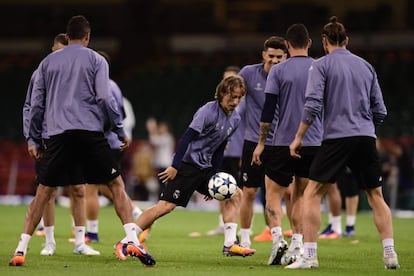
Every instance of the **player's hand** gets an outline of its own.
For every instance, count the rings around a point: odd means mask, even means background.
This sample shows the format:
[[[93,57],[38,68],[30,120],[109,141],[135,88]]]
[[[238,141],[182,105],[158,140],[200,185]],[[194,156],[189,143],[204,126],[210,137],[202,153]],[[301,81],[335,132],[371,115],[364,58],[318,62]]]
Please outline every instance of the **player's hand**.
[[[127,136],[125,136],[122,141],[123,142],[121,146],[120,145],[120,150],[123,151],[128,148],[131,142],[130,138]]]
[[[260,155],[261,155],[264,149],[264,144],[258,143],[253,153],[252,158],[251,165],[257,164],[255,165],[261,165]]]
[[[203,199],[206,201],[214,200],[212,199],[214,198],[208,195],[204,195]]]
[[[42,156],[42,151],[38,150],[36,147],[36,145],[32,145],[28,147],[28,152],[30,156],[37,160],[39,160]]]
[[[289,147],[290,151],[290,155],[294,158],[298,159],[301,158],[299,151],[302,146],[302,142],[299,138],[295,138],[292,142]]]
[[[158,176],[162,183],[166,183],[170,180],[172,180],[176,177],[177,171],[174,167],[170,166],[162,172],[159,173]]]

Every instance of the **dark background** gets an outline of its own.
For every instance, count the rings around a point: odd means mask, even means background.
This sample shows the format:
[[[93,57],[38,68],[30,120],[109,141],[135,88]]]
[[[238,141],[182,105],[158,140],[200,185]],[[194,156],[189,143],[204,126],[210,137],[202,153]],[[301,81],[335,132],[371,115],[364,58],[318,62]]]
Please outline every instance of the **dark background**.
[[[125,96],[132,102],[137,120],[134,136],[139,139],[146,138],[145,121],[150,116],[169,122],[175,135],[179,136],[188,124],[195,110],[206,101],[213,99],[214,90],[225,67],[230,64],[240,66],[260,62],[262,43],[270,34],[283,36],[288,26],[294,23],[303,23],[310,29],[314,43],[310,53],[314,58],[323,55],[320,39],[320,31],[331,15],[337,15],[347,28],[350,39],[349,49],[371,62],[377,71],[389,112],[385,122],[379,131],[380,135],[386,137],[412,136],[414,132],[412,123],[414,102],[413,90],[414,20],[414,1],[395,0],[385,1],[366,0],[362,1],[300,0],[269,1],[263,0],[248,1],[238,0],[155,0],[141,1],[115,0],[53,1],[49,0],[37,1],[11,0],[0,2],[0,83],[3,96],[0,102],[0,138],[23,141],[21,115],[27,86],[31,74],[43,57],[49,53],[53,38],[58,33],[65,31],[67,21],[74,15],[81,14],[87,17],[92,26],[91,48],[108,51],[112,58],[112,77],[120,86]]]

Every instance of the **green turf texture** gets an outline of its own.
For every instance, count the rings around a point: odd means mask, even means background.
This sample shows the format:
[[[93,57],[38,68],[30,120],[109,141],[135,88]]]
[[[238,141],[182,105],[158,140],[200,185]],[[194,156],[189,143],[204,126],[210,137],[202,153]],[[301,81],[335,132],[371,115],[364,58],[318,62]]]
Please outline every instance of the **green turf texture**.
[[[358,212],[355,238],[318,241],[319,268],[314,270],[288,270],[281,266],[270,266],[266,264],[271,248],[271,242],[253,242],[252,247],[257,249],[257,253],[249,257],[224,257],[221,252],[223,244],[223,236],[208,237],[203,233],[217,226],[218,216],[217,212],[192,211],[185,209],[178,209],[157,221],[152,230],[147,245],[151,254],[156,258],[157,264],[151,268],[145,267],[136,259],[131,258],[126,261],[120,261],[114,256],[113,244],[124,236],[123,228],[111,205],[100,209],[99,228],[100,242],[91,245],[101,252],[101,256],[81,256],[72,254],[73,246],[67,241],[71,236],[71,222],[69,209],[57,206],[56,213],[55,236],[57,244],[57,250],[55,256],[43,256],[39,254],[44,241],[43,237],[32,236],[24,267],[11,267],[7,265],[17,245],[22,229],[27,206],[0,206],[1,221],[0,234],[0,275],[40,275],[44,276],[65,275],[94,275],[98,276],[113,275],[121,276],[138,275],[236,275],[326,275],[414,275],[414,218],[393,218],[395,241],[401,269],[396,271],[385,270],[382,259],[382,245],[373,222],[371,212]],[[256,235],[264,229],[263,214],[257,213],[255,217],[253,230]],[[200,237],[189,237],[190,232],[199,232],[204,234]],[[283,229],[290,229],[286,219],[284,218]],[[323,215],[321,228],[325,226],[327,218]]]

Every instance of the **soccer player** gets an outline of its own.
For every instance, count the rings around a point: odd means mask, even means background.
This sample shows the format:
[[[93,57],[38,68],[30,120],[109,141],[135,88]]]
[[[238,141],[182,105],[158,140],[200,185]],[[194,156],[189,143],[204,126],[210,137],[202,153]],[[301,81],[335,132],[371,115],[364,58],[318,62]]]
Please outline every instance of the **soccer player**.
[[[99,236],[98,232],[99,228],[99,222],[98,218],[99,212],[99,191],[112,202],[113,200],[113,196],[107,185],[86,185],[86,227],[87,231],[85,235],[85,240],[88,242],[99,242]],[[111,150],[115,158],[119,163],[119,168],[123,157],[123,151],[120,150],[122,143],[118,138],[116,134],[110,130],[105,132],[105,136],[111,148]],[[111,78],[109,81],[110,90],[115,100],[117,106],[122,112],[122,118],[125,122],[127,115],[126,111],[124,108],[123,96],[120,88]],[[136,206],[128,196],[128,201],[132,209],[133,220],[136,220],[142,212],[140,208]],[[109,65],[109,70],[111,67],[110,56],[105,51],[98,51],[99,54],[103,56]],[[133,116],[133,114],[129,114],[129,116]]]
[[[287,249],[288,258],[301,255],[302,246],[302,230],[301,224],[303,192],[307,184],[309,168],[314,156],[320,145],[322,139],[321,132],[322,125],[320,117],[316,118],[314,123],[304,139],[301,151],[302,159],[296,160],[290,156],[289,145],[294,137],[301,118],[301,111],[303,107],[309,67],[314,60],[308,56],[308,50],[312,43],[307,28],[302,24],[294,24],[289,27],[286,33],[285,42],[290,58],[283,62],[272,67],[268,76],[265,89],[266,97],[261,117],[260,128],[260,136],[252,157],[252,163],[261,165],[260,156],[264,150],[266,141],[273,122],[277,121],[275,135],[267,149],[270,156],[264,165],[265,171],[266,204],[265,208],[267,221],[271,231],[273,244],[268,263],[270,265],[280,265],[282,257]],[[282,232],[282,222],[283,214],[281,201],[290,183],[293,189],[292,198],[292,207],[291,220],[293,233],[289,250]],[[273,120],[276,113],[277,120]]]
[[[45,208],[42,219],[43,223],[43,230],[45,237],[45,243],[44,247],[39,254],[47,256],[54,255],[56,248],[56,243],[54,237],[55,205],[56,191],[54,189]],[[36,69],[31,78],[28,89],[23,109],[23,132],[28,142],[28,151],[36,143],[29,134],[29,120],[31,108],[31,103],[34,81],[38,71]],[[99,252],[87,245],[85,245],[83,233],[78,231],[77,237],[78,239],[74,250],[79,254],[90,255],[99,255]],[[82,185],[70,186],[70,197],[77,205],[79,201],[83,201],[84,186]],[[67,39],[65,34],[61,33],[56,36],[52,48],[52,53],[65,47],[68,43]],[[46,146],[49,142],[49,138],[47,134],[47,129],[46,122],[44,119],[42,127],[42,147]],[[76,227],[84,228],[84,217],[81,212],[73,212],[73,216],[78,216],[74,219],[77,221]],[[41,159],[36,160],[36,175],[39,176],[45,161],[42,157]],[[42,226],[40,226],[38,231],[42,232]],[[35,181],[38,182],[38,176]]]
[[[309,181],[304,193],[303,205],[307,207],[303,209],[304,255],[293,263],[287,266],[288,269],[306,269],[318,267],[317,246],[318,230],[321,222],[320,209],[321,200],[330,184],[334,183],[345,166],[349,167],[363,185],[370,205],[373,210],[373,219],[383,244],[383,260],[387,269],[395,269],[399,268],[397,255],[394,248],[393,229],[391,212],[384,200],[381,187],[381,171],[376,144],[376,128],[381,124],[387,113],[382,94],[374,68],[365,60],[351,53],[346,47],[349,40],[344,26],[333,16],[323,28],[322,37],[323,46],[327,55],[314,61],[310,69],[306,93],[306,99],[302,119],[294,139],[290,145],[290,154],[296,158],[301,158],[300,150],[305,134],[317,117],[323,112],[323,138],[321,146],[312,163],[309,173]]]
[[[186,207],[195,190],[204,195],[206,199],[211,199],[208,190],[209,179],[217,172],[221,165],[224,149],[230,136],[234,133],[240,123],[241,117],[235,109],[238,105],[246,90],[244,80],[238,76],[231,76],[222,80],[216,88],[215,101],[208,102],[198,109],[185,133],[180,140],[171,166],[158,175],[166,185],[157,204],[145,210],[136,221],[140,231],[149,227],[159,218],[171,212],[178,206]],[[242,194],[241,188],[237,188],[237,192],[232,198],[225,201],[223,211],[223,218],[225,226],[223,253],[226,256],[248,256],[254,254],[256,250],[242,247],[237,242],[236,233]]]
[[[230,174],[235,178],[240,188],[240,179],[241,159],[243,142],[244,132],[244,118],[242,118],[239,126],[231,138],[225,149],[222,163],[221,170]],[[224,207],[224,202],[219,202],[220,210],[219,220],[219,224],[217,228],[210,230],[206,233],[208,237],[209,236],[221,235],[224,234],[224,225],[222,211]],[[225,68],[223,72],[223,78],[236,75],[239,73],[240,69],[238,66],[233,66],[233,65]],[[244,98],[243,98],[237,108],[240,115],[244,114],[244,111],[243,111],[245,104]]]
[[[241,227],[240,231],[241,245],[249,248],[251,244],[250,238],[253,215],[253,208],[258,188],[261,187],[263,196],[265,191],[264,186],[264,166],[251,165],[252,155],[259,139],[259,130],[260,118],[265,98],[264,90],[267,76],[272,66],[286,60],[287,56],[286,48],[283,37],[271,36],[264,42],[262,54],[262,62],[257,64],[249,65],[243,67],[239,74],[245,80],[247,88],[245,99],[246,103],[244,118],[245,118],[245,129],[244,142],[242,156],[242,172],[243,198],[240,213],[240,221]],[[270,144],[273,138],[275,122],[271,130],[266,144]],[[266,163],[267,157],[266,150],[261,160]],[[265,240],[271,240],[270,234],[268,234]],[[271,233],[267,229],[265,233]],[[263,199],[264,207],[265,203]]]
[[[24,264],[28,246],[31,236],[40,220],[46,204],[58,185],[65,185],[74,186],[86,183],[95,184],[103,183],[107,184],[113,195],[113,202],[117,213],[124,227],[125,232],[130,243],[125,247],[125,253],[139,258],[144,264],[152,265],[156,262],[139,243],[136,233],[136,226],[133,222],[131,208],[128,203],[123,181],[116,161],[113,157],[108,143],[104,135],[105,128],[110,129],[117,134],[119,140],[123,142],[120,149],[124,150],[129,146],[130,140],[124,133],[121,113],[115,104],[109,88],[109,72],[108,64],[102,56],[87,47],[90,40],[91,27],[87,19],[81,15],[71,17],[67,25],[68,46],[47,56],[40,64],[33,84],[33,88],[29,121],[29,134],[33,139],[35,144],[29,148],[29,153],[38,160],[43,155],[44,162],[39,175],[39,183],[35,197],[28,208],[23,231],[16,249],[8,265],[15,266],[20,266]],[[85,203],[83,195],[79,192],[78,196],[81,200],[71,207],[74,212],[78,212],[85,217]],[[46,119],[47,133],[50,138],[46,149],[42,151],[41,147],[42,137],[42,125]],[[74,253],[80,254],[83,249],[75,246]],[[85,234],[85,227],[80,227],[75,230]]]

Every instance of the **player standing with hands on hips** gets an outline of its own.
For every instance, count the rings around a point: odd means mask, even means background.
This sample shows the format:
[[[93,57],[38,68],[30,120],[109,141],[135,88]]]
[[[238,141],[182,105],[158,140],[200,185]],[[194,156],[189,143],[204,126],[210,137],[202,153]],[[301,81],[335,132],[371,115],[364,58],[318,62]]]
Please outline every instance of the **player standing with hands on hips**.
[[[393,229],[391,212],[384,200],[382,192],[381,169],[376,144],[376,129],[383,121],[387,113],[382,94],[374,68],[365,60],[351,53],[346,47],[349,40],[344,27],[335,16],[323,27],[322,38],[323,46],[327,55],[313,62],[310,68],[305,98],[306,97],[302,119],[294,139],[290,145],[291,155],[296,158],[302,158],[298,153],[302,145],[303,137],[316,118],[323,112],[323,133],[322,144],[311,166],[309,174],[309,182],[304,193],[303,206],[307,206],[303,210],[304,255],[285,268],[292,269],[318,268],[317,247],[318,231],[321,223],[320,206],[322,197],[326,192],[330,184],[335,183],[339,175],[347,166],[354,172],[366,193],[373,212],[373,219],[382,241],[383,249],[383,259],[386,269],[399,269],[397,254],[394,248]]]

